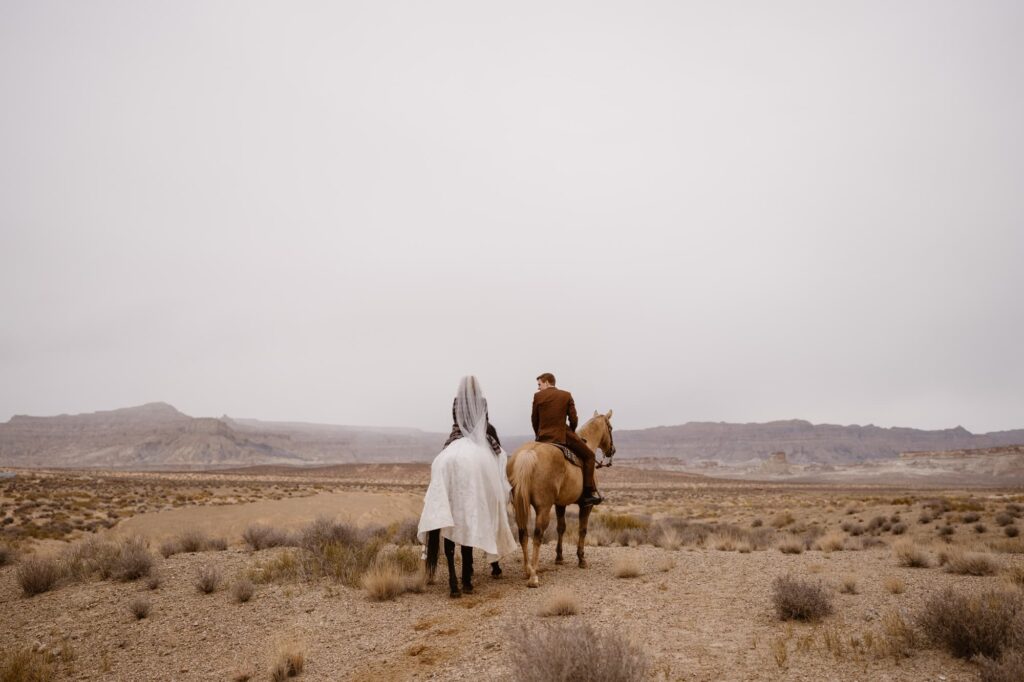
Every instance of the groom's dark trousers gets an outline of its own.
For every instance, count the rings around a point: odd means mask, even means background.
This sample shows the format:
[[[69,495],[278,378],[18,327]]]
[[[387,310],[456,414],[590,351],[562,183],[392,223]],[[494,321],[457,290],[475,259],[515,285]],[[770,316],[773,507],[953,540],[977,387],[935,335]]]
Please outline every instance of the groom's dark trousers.
[[[537,442],[555,443],[566,446],[580,459],[583,477],[583,488],[588,491],[595,490],[594,474],[596,455],[575,432],[578,424],[578,417],[572,396],[569,392],[552,387],[536,391],[533,402],[532,421]]]

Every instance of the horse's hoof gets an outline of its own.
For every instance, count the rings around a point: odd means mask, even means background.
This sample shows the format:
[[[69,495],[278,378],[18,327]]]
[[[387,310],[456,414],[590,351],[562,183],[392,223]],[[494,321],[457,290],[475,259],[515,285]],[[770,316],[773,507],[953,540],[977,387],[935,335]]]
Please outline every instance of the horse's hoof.
[[[528,583],[528,587],[533,588],[539,587],[539,579],[535,576],[534,576],[529,579]]]
[[[459,598],[462,596],[462,592],[458,590],[454,590],[450,592],[450,598],[455,599],[455,598]]]
[[[463,585],[462,590],[463,594],[471,594],[475,591],[472,585]]]
[[[556,557],[554,564],[563,564],[564,562],[563,558],[561,557]]]
[[[587,561],[584,559],[580,559],[578,563],[579,568],[584,569],[588,567]]]

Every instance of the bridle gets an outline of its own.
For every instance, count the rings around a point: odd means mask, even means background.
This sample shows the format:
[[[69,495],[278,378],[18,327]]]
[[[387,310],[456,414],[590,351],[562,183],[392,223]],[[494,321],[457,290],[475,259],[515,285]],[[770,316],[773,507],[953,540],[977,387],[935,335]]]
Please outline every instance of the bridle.
[[[599,415],[602,420],[603,418],[608,430],[608,449],[602,448],[602,461],[595,463],[595,468],[612,467],[612,459],[615,453],[615,449],[613,437],[613,427],[607,417],[603,415]]]

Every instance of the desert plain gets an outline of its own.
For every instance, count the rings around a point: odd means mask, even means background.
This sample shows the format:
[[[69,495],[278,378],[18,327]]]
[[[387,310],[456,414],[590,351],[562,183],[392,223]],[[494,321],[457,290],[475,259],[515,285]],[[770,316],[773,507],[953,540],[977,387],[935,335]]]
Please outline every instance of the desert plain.
[[[958,638],[935,626],[935,609],[944,604],[1018,604],[1024,584],[1023,489],[995,486],[951,488],[721,480],[692,474],[616,466],[598,474],[607,501],[591,515],[584,570],[576,566],[576,517],[570,507],[564,563],[556,565],[554,522],[541,552],[541,587],[528,589],[518,554],[502,558],[503,576],[493,579],[482,555],[476,556],[473,593],[450,599],[443,559],[435,584],[424,583],[414,528],[429,477],[428,464],[354,464],[301,469],[271,466],[213,472],[146,472],[8,469],[0,484],[0,635],[5,679],[132,680],[421,680],[533,679],[565,656],[626,653],[646,680],[1013,680],[1016,642],[986,659],[957,648]],[[537,636],[558,644],[553,650],[536,649]],[[20,670],[36,671],[40,677],[13,677]]]

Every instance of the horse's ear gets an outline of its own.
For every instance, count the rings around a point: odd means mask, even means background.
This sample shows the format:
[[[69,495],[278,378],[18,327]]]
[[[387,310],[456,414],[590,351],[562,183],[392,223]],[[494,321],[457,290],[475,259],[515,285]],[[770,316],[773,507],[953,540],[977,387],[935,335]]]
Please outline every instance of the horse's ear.
[[[612,409],[611,411],[610,409],[605,416],[609,421],[611,420],[613,413]]]
[[[596,409],[593,416],[595,417],[599,416],[599,413]]]

